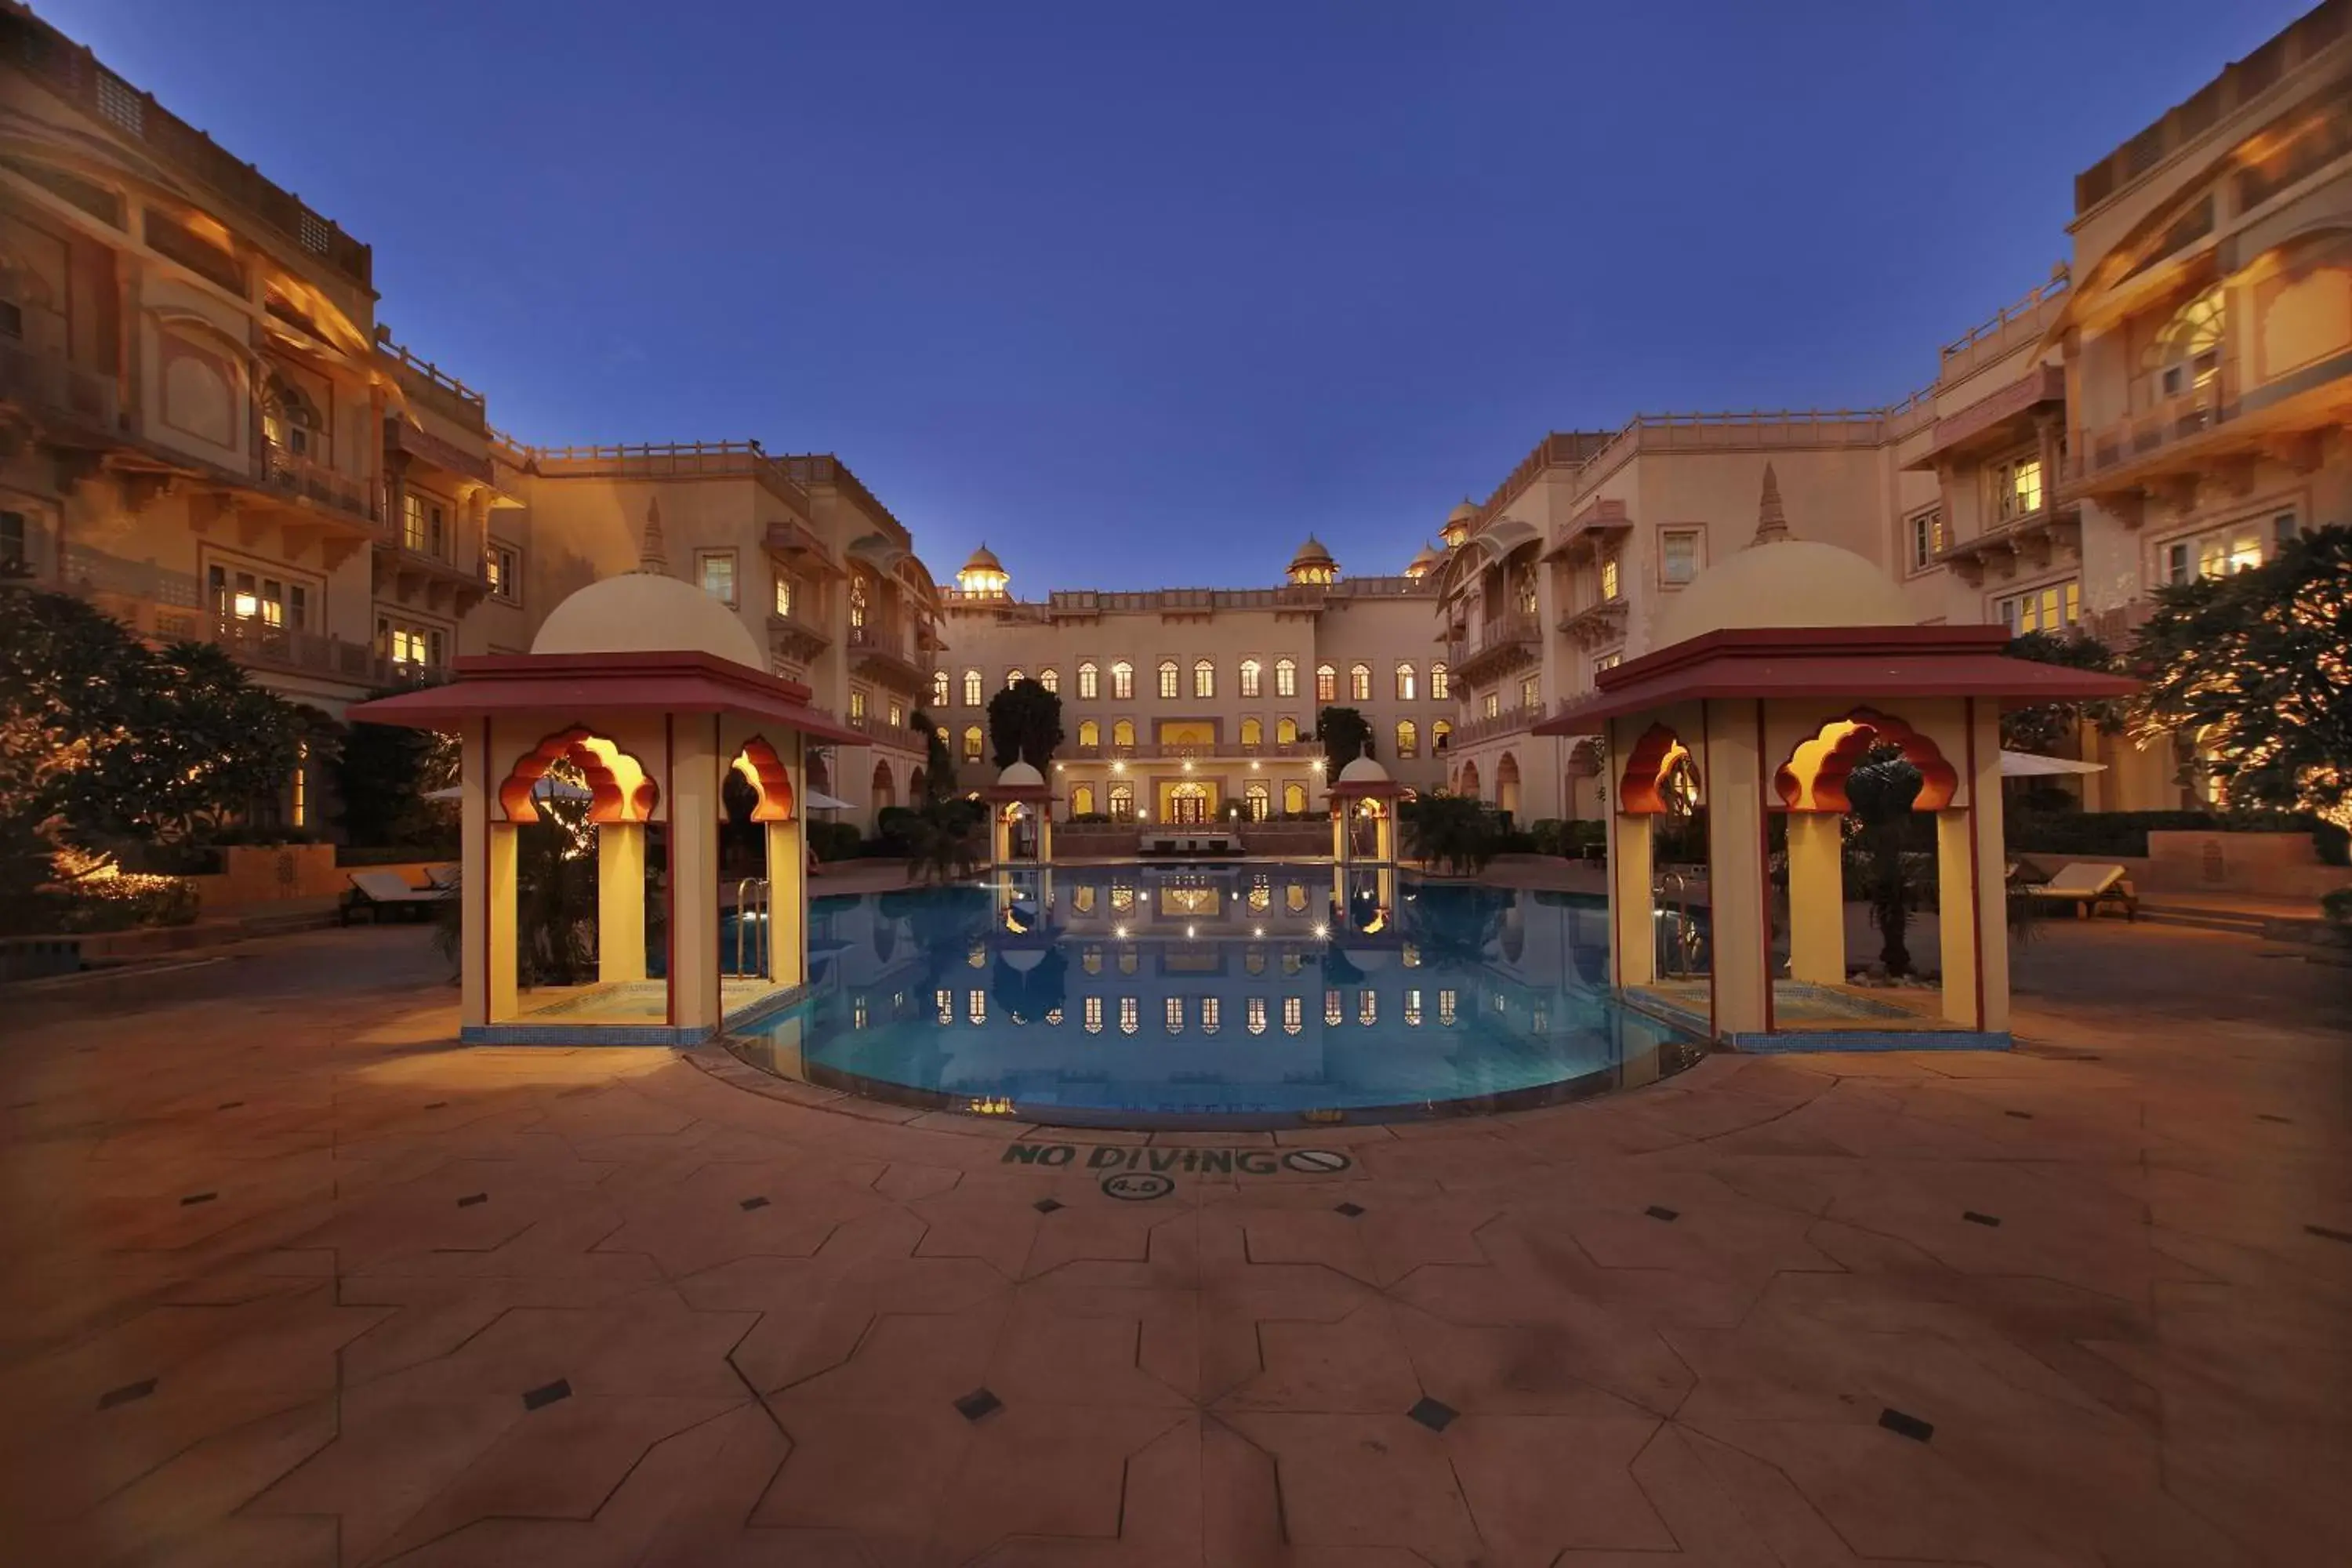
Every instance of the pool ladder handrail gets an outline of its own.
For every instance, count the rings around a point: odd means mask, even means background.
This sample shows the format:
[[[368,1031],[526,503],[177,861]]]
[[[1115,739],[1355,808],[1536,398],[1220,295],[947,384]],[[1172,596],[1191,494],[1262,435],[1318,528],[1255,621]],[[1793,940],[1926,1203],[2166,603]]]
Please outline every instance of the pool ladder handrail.
[[[1697,930],[1690,916],[1690,879],[1683,870],[1671,868],[1655,875],[1653,890],[1654,902],[1672,895],[1676,921],[1666,952],[1668,960],[1667,973],[1687,978],[1697,973],[1700,942]]]
[[[763,931],[772,926],[772,888],[768,879],[756,877],[740,879],[736,889],[736,907],[738,917],[736,937],[736,965],[734,973],[739,976],[746,975],[745,954],[747,934],[752,922],[751,916],[755,907]],[[767,940],[773,941],[771,931]]]

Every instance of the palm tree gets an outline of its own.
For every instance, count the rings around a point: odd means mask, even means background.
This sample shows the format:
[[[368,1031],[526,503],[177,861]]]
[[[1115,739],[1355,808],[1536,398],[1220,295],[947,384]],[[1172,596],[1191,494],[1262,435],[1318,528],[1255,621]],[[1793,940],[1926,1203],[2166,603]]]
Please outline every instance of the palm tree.
[[[1474,797],[1440,793],[1421,796],[1402,805],[1400,814],[1409,852],[1432,867],[1443,866],[1457,873],[1481,871],[1496,854],[1498,826],[1489,807]]]
[[[1920,772],[1893,745],[1879,745],[1849,773],[1845,794],[1863,826],[1862,839],[1871,860],[1871,900],[1874,921],[1883,939],[1881,962],[1890,977],[1910,973],[1911,959],[1906,940],[1910,904],[1903,852],[1908,816],[1924,782]]]
[[[971,833],[972,816],[967,802],[950,800],[927,803],[910,812],[900,827],[907,846],[907,880],[944,883],[970,878],[977,872],[980,858]]]

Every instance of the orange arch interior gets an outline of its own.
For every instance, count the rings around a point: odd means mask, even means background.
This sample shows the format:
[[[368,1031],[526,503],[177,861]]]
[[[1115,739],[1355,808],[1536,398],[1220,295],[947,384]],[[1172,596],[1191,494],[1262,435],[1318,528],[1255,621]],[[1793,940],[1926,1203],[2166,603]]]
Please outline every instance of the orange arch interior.
[[[751,784],[758,798],[750,819],[756,823],[781,823],[793,820],[796,803],[788,771],[773,747],[762,737],[755,736],[747,741],[733,761],[732,768]]]
[[[1665,815],[1669,810],[1663,793],[1664,782],[1673,768],[1691,754],[1674,730],[1662,723],[1654,723],[1643,732],[1632,750],[1619,784],[1619,812],[1623,815]]]
[[[642,823],[649,820],[659,794],[639,762],[611,741],[577,725],[547,737],[519,761],[498,790],[498,799],[507,820],[517,824],[540,821],[532,795],[533,787],[558,760],[570,762],[586,779],[592,793],[589,818],[592,823]]]
[[[1862,707],[1843,719],[1827,721],[1813,736],[1799,743],[1774,775],[1774,788],[1785,808],[1793,811],[1843,815],[1853,808],[1844,790],[1846,778],[1877,744],[1895,744],[1922,774],[1922,786],[1912,809],[1927,812],[1948,808],[1957,793],[1958,775],[1930,738],[1916,731],[1901,719]]]

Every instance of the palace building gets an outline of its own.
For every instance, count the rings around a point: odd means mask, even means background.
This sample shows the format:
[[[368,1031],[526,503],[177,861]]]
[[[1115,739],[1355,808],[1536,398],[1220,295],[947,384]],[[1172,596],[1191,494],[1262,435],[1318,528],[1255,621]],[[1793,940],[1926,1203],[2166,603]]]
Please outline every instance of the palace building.
[[[1762,524],[1853,552],[1883,570],[1917,619],[2130,639],[2157,584],[2256,565],[2297,531],[2352,516],[2352,0],[2327,0],[2075,176],[2070,253],[2047,283],[1941,349],[1933,383],[1900,403],[1864,411],[1635,416],[1615,429],[1550,434],[1398,575],[1347,574],[1348,542],[1307,541],[1273,586],[1013,594],[1006,565],[983,546],[940,588],[914,535],[841,459],[738,440],[654,446],[526,446],[494,429],[484,394],[398,345],[378,314],[370,247],[161,105],[15,0],[0,0],[0,566],[13,579],[87,596],[148,637],[214,641],[273,689],[331,715],[382,689],[442,679],[457,656],[526,649],[550,607],[584,583],[638,566],[650,531],[665,569],[724,601],[783,674],[874,745],[812,780],[861,826],[923,789],[925,711],[945,733],[962,784],[986,784],[986,699],[1022,675],[1057,689],[1066,708],[1060,813],[1174,822],[1319,812],[1316,713],[1328,705],[1360,709],[1382,762],[1407,787],[1473,793],[1526,820],[1599,815],[1606,772],[1596,738],[1533,733],[1607,667],[1643,650],[1684,586]],[[2085,734],[2085,804],[2115,808],[2189,804],[2176,748]],[[280,805],[295,826],[323,826],[304,777]]]

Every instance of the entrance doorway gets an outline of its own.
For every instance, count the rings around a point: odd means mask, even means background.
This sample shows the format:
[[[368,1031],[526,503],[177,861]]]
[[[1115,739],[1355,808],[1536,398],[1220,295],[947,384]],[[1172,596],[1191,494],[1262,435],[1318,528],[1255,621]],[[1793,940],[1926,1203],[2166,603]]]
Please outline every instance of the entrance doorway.
[[[1197,784],[1179,784],[1170,787],[1167,796],[1167,818],[1171,825],[1181,826],[1200,826],[1207,825],[1211,817],[1213,805],[1212,792],[1204,786]]]

